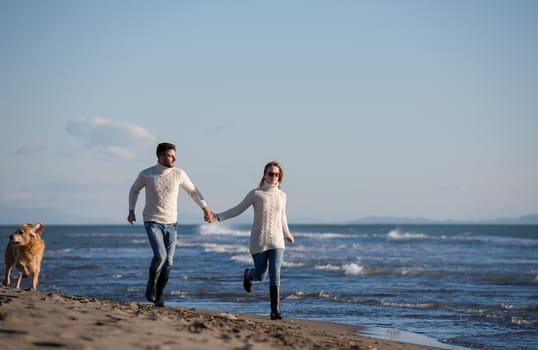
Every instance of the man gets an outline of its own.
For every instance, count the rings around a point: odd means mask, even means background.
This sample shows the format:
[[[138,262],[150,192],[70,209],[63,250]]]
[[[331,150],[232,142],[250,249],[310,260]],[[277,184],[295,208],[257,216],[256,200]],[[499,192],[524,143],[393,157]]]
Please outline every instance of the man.
[[[158,160],[157,164],[140,172],[130,189],[129,196],[129,212],[127,220],[132,224],[136,221],[135,210],[136,203],[141,189],[145,187],[145,206],[143,212],[144,225],[153,251],[153,257],[149,269],[149,276],[146,289],[146,300],[153,302],[158,306],[164,306],[163,291],[168,281],[175,251],[177,234],[178,198],[180,187],[188,193],[194,201],[204,211],[204,219],[208,222],[213,222],[214,218],[201,193],[193,184],[187,175],[182,169],[175,167],[176,153],[175,145],[168,143],[159,143],[156,151]]]

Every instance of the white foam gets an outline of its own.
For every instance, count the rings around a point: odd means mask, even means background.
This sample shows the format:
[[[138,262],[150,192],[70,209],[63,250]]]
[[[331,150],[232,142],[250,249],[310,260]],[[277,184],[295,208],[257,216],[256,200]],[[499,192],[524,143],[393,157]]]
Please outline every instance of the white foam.
[[[294,292],[294,293],[286,297],[285,298],[285,299],[290,300],[299,300],[304,298],[305,297],[305,293],[301,291],[297,291],[299,292]]]
[[[251,255],[235,255],[231,257],[231,260],[244,264],[251,264],[252,262],[252,260]]]
[[[353,237],[353,236],[349,234],[329,233],[325,233],[307,232],[299,232],[292,234],[296,237],[306,237],[316,239],[325,239],[344,238],[348,238]]]
[[[129,241],[129,243],[134,244],[147,244],[148,242],[148,240],[146,239],[133,239]]]
[[[248,230],[235,229],[228,226],[224,224],[218,223],[211,224],[204,224],[199,226],[198,228],[200,235],[220,235],[241,236],[250,236],[250,231]]]
[[[317,270],[335,271],[337,272],[341,271],[345,273],[347,275],[359,275],[363,274],[364,270],[364,267],[356,264],[354,263],[349,263],[351,264],[338,265],[334,265],[330,264],[326,265],[318,265],[314,267]]]
[[[396,229],[391,231],[386,236],[390,239],[398,240],[407,239],[415,239],[415,240],[428,238],[427,237],[427,235],[420,233],[403,233],[399,231],[401,230]]]
[[[204,252],[209,253],[239,253],[248,252],[248,248],[244,245],[221,244],[209,243],[204,243],[200,245],[204,248]]]
[[[391,302],[381,301],[381,305],[383,306],[390,307],[402,308],[419,309],[433,309],[437,306],[433,303],[403,303]]]
[[[510,322],[511,323],[515,325],[522,326],[532,326],[537,323],[535,322],[537,321],[532,321],[524,318],[521,316],[512,316]]]
[[[293,268],[294,267],[303,267],[306,265],[303,263],[291,262],[287,261],[283,261],[282,264],[283,267]]]
[[[320,290],[319,297],[331,300],[337,300],[337,297],[334,296],[329,293],[322,290],[321,292]]]
[[[188,295],[188,293],[184,291],[180,291],[178,290],[176,291],[172,291],[171,290],[170,295],[176,296],[182,298],[186,298]]]

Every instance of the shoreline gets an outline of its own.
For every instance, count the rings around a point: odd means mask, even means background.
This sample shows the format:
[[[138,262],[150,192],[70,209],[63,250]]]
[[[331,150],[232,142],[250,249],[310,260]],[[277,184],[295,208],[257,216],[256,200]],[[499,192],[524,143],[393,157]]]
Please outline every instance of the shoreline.
[[[276,322],[263,315],[242,314],[176,307],[157,307],[150,304],[119,301],[82,296],[72,296],[43,292],[18,290],[2,286],[0,290],[0,333],[3,345],[9,348],[21,350],[49,347],[64,349],[185,349],[205,349],[209,348],[266,350],[273,349],[353,349],[384,350],[436,349],[440,348],[360,335],[361,327],[320,321],[285,318]]]

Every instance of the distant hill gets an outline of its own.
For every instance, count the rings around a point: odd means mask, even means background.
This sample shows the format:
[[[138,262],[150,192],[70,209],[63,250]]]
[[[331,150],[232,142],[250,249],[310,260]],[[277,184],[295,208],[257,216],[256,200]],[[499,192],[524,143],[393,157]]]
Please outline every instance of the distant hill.
[[[364,218],[358,219],[351,222],[353,224],[432,224],[437,222],[427,218],[408,218],[402,217],[380,216],[370,216]]]
[[[524,215],[517,218],[499,218],[492,221],[491,220],[492,223],[503,224],[538,224],[538,214],[527,214],[529,215]]]
[[[434,220],[420,217],[416,218],[397,217],[387,216],[371,216],[351,221],[350,224],[538,224],[538,213],[534,214],[529,214],[514,218],[500,218],[488,220],[477,220],[473,221],[467,220]]]

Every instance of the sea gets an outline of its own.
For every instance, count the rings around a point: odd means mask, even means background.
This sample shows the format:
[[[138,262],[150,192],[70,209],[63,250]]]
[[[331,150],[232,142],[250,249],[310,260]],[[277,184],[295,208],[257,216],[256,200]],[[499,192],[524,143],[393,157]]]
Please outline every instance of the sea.
[[[287,245],[281,275],[281,310],[284,317],[327,321],[360,326],[359,334],[451,349],[538,349],[538,225],[300,225],[289,225],[297,242]],[[50,224],[43,233],[47,248],[44,257],[39,287],[40,291],[145,303],[144,294],[149,265],[152,254],[143,225],[55,226]],[[253,292],[247,295],[242,286],[242,273],[252,262],[248,247],[250,225],[217,224],[178,225],[178,240],[173,270],[165,293],[166,305],[235,313],[269,314],[269,281],[254,283]],[[5,242],[17,226],[0,226],[0,236]],[[29,287],[29,280],[24,279],[23,287]]]

